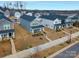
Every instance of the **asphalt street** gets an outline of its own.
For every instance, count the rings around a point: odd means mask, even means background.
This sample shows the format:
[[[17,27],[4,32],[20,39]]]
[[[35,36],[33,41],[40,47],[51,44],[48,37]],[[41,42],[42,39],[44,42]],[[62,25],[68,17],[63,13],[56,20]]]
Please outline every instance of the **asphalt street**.
[[[76,57],[79,53],[79,43],[76,44],[72,46],[68,49],[67,49],[64,51],[55,56],[54,58],[72,58]]]

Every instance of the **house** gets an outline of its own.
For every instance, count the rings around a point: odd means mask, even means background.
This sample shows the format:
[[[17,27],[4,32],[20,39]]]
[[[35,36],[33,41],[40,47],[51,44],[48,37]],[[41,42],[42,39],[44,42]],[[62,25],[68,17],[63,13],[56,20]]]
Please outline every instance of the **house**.
[[[69,16],[65,16],[57,15],[50,14],[48,15],[44,15],[40,16],[40,18],[42,21],[42,25],[51,29],[57,30],[61,29],[65,27],[69,27],[72,26],[72,22],[71,19],[66,18]]]
[[[78,22],[79,22],[79,14],[76,15],[71,18],[73,23]]]
[[[41,25],[41,20],[40,19],[35,17],[36,16],[28,15],[22,15],[20,21],[20,25],[26,29],[30,32],[34,33],[32,34],[37,33],[43,31],[44,27],[45,26]]]
[[[10,17],[10,10],[6,9],[8,10],[5,10],[4,14],[6,17]]]
[[[41,24],[45,27],[49,27],[47,28],[53,29],[54,27],[53,20],[55,20],[57,18],[51,15],[43,15],[39,17],[42,21],[42,23]]]
[[[0,41],[2,41],[2,39],[8,38],[6,39],[10,38],[14,38],[15,37],[14,24],[6,17],[5,17],[3,13],[0,13]]]

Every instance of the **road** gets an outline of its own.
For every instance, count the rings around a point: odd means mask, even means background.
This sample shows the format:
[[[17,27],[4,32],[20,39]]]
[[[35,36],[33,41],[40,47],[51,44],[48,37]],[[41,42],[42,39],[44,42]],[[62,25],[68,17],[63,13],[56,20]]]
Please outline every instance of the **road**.
[[[53,57],[56,58],[72,58],[76,57],[79,53],[79,43],[78,43],[74,45],[62,52],[55,56]]]

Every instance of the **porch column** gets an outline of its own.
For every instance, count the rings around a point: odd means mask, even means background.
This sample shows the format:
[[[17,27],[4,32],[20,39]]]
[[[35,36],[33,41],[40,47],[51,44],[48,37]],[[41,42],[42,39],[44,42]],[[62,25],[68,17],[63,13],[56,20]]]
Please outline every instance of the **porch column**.
[[[32,28],[32,32],[34,35],[34,30]]]
[[[41,32],[43,28],[40,28],[40,30]]]
[[[45,31],[44,28],[41,30]]]
[[[9,39],[9,33],[7,33],[7,39]]]
[[[0,41],[2,41],[2,37],[0,33]]]

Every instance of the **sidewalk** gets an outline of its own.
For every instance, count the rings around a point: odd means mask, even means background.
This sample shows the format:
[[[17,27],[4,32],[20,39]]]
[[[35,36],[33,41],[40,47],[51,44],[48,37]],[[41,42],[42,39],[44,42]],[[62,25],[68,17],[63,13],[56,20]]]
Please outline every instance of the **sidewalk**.
[[[49,42],[53,40],[49,39],[47,35],[44,35],[44,36]]]

